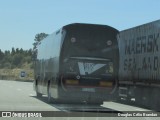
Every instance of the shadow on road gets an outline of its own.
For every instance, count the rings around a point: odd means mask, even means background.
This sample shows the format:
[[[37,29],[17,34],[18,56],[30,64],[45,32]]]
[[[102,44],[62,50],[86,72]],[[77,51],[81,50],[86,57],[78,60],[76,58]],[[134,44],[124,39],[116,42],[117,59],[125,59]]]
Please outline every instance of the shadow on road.
[[[50,105],[60,110],[60,111],[73,112],[89,112],[104,113],[122,113],[119,111],[117,111],[109,108],[103,107],[99,105],[96,105],[92,104],[94,105],[90,104],[92,105],[84,104],[49,104],[47,101],[47,97],[43,96],[43,97],[38,98],[35,96],[30,96],[36,99],[40,100],[48,104],[49,105]]]

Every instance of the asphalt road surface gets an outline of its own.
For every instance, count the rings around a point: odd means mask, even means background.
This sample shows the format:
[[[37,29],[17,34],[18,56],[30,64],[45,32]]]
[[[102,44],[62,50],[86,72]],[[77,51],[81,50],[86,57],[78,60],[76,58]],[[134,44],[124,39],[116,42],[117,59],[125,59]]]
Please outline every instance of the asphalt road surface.
[[[73,112],[71,111],[85,112],[92,111],[93,113],[99,111],[103,113],[103,114],[107,111],[131,111],[149,111],[149,110],[132,106],[126,105],[121,104],[112,102],[104,102],[104,104],[100,106],[93,106],[81,105],[77,105],[57,104],[48,104],[47,101],[46,103],[47,99],[45,96],[40,99],[36,98],[36,95],[34,90],[33,89],[33,83],[31,82],[24,82],[14,81],[0,80],[0,111],[56,111]],[[105,119],[103,120],[107,119],[102,117],[87,118],[83,117],[81,118],[79,117],[75,118],[80,120],[83,119],[89,120],[89,119],[93,120],[94,119],[98,120],[99,119]],[[153,117],[149,119],[148,118],[148,117],[143,119],[147,120],[154,119],[156,120],[158,118]],[[127,118],[125,117],[116,117],[116,119],[120,119],[123,120]],[[69,118],[63,117],[63,119],[67,119],[68,120],[72,119],[72,117],[67,117]],[[111,117],[106,118],[110,120],[114,119],[115,120],[115,118]],[[40,120],[45,118],[34,118],[32,119],[36,119]],[[136,118],[132,118],[132,120],[137,120],[137,116]],[[6,118],[0,118],[0,120],[3,119],[8,119]],[[61,118],[59,117],[54,119],[57,119],[56,120]],[[54,118],[46,118],[48,119],[52,119]],[[142,119],[142,117],[139,118]]]

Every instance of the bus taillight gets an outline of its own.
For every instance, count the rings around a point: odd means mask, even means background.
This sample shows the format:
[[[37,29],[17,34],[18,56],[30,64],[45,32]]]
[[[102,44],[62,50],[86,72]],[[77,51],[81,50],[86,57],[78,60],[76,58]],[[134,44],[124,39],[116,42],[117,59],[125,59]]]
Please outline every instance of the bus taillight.
[[[100,86],[105,87],[112,87],[113,85],[113,83],[111,82],[104,81],[100,81],[99,84]]]
[[[78,82],[80,81],[76,80],[67,79],[66,81],[65,79],[65,84],[70,85],[78,85],[80,83]]]

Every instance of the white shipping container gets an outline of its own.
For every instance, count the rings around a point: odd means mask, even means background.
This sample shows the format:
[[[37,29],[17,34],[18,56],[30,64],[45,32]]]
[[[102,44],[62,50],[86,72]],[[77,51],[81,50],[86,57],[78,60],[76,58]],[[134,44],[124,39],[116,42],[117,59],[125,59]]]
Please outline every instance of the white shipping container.
[[[122,31],[118,34],[117,39],[118,37],[119,52],[120,60],[119,65],[120,63],[119,74],[119,80],[122,81],[122,80],[129,81],[140,81],[144,80],[155,81],[160,80],[160,20],[158,20],[153,22],[139,26],[129,29]]]

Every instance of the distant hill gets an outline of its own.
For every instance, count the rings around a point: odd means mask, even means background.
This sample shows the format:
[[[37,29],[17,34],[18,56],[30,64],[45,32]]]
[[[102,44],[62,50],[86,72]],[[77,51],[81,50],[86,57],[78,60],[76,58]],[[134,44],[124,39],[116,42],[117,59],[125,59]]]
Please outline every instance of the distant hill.
[[[21,49],[17,48],[12,48],[12,50],[10,51],[6,50],[5,52],[2,52],[0,48],[0,79],[33,79],[33,70],[32,53],[32,49],[27,50],[23,50],[21,47]],[[25,77],[21,77],[20,75],[21,71],[24,71],[25,73]]]

